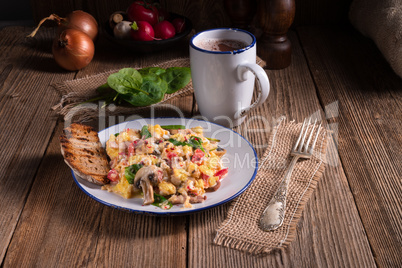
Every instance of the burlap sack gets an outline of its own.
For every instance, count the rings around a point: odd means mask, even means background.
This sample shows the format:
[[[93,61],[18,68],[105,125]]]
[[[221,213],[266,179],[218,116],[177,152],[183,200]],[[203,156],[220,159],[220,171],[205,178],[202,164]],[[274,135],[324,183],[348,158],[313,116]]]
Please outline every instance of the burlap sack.
[[[372,39],[391,66],[397,75],[398,74],[402,78],[402,0],[354,0],[350,8],[349,18],[354,27],[364,35]]]
[[[325,167],[325,158],[327,142],[327,130],[321,128],[312,158],[298,161],[293,171],[289,185],[287,197],[287,205],[283,225],[276,230],[267,232],[260,229],[259,222],[261,215],[276,191],[291,161],[290,152],[300,132],[302,124],[297,124],[293,122],[287,123],[283,118],[272,132],[267,150],[259,161],[260,165],[255,179],[249,188],[231,204],[226,219],[217,229],[214,243],[220,245],[255,254],[268,253],[275,249],[286,247],[296,237],[296,227],[305,206],[321,177]]]

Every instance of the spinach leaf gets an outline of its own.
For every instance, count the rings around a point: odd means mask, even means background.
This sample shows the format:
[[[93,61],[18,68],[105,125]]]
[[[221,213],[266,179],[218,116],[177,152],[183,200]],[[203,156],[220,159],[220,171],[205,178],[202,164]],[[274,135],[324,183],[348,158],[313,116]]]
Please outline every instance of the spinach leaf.
[[[187,143],[178,141],[174,139],[170,138],[169,141],[170,142],[174,145],[177,146],[183,146],[188,145]]]
[[[193,136],[191,136],[188,142],[181,142],[176,140],[172,138],[169,139],[169,142],[176,146],[186,146],[186,145],[191,147],[194,149],[201,149],[205,154],[205,151],[202,145],[202,141],[199,137]]]
[[[171,94],[186,86],[190,82],[191,76],[190,68],[186,67],[173,67],[166,69],[158,67],[148,67],[137,70],[133,68],[124,68],[115,73],[109,75],[106,83],[98,87],[97,90],[100,96],[87,101],[85,102],[90,102],[100,100],[105,100],[105,105],[110,104],[112,101],[118,105],[123,101],[124,101],[134,106],[148,106],[162,101],[166,93]]]
[[[163,81],[160,77],[153,74],[150,74],[143,76],[143,81],[141,87],[141,91],[148,93],[144,95],[142,92],[135,94],[124,94],[120,97],[129,103],[134,106],[147,106],[161,101],[162,100],[167,89],[167,85],[165,81]]]
[[[143,167],[143,165],[141,164],[134,164],[125,168],[125,177],[129,184],[133,184],[134,182],[135,176],[139,169]]]
[[[147,67],[145,68],[139,69],[138,71],[141,75],[154,74],[159,76],[160,75],[166,72],[166,70],[162,68],[156,67]]]
[[[190,68],[186,67],[173,67],[166,69],[166,72],[165,72],[160,75],[162,79],[166,81],[168,85],[168,88],[166,92],[167,94],[171,94],[186,86],[190,81],[191,77],[191,72]]]
[[[124,74],[130,76],[139,81],[139,83],[142,83],[142,76],[139,71],[133,68],[124,68],[120,70],[119,71],[118,73]]]
[[[148,95],[149,95],[149,93],[141,89],[142,81],[137,78],[136,76],[132,76],[127,74],[118,72],[110,75],[109,76],[107,80],[108,85],[117,92],[123,95],[130,94],[135,94],[142,93]]]
[[[146,139],[152,137],[151,133],[150,133],[147,125],[144,125],[141,130],[140,133],[140,134],[142,138],[142,139]]]
[[[154,193],[154,203],[151,204],[158,207],[159,207],[166,210],[170,209],[173,205],[173,204],[164,197],[161,195]]]
[[[205,154],[205,151],[202,145],[202,141],[199,137],[193,136],[191,136],[189,142],[190,146],[194,148],[195,149],[201,149]]]

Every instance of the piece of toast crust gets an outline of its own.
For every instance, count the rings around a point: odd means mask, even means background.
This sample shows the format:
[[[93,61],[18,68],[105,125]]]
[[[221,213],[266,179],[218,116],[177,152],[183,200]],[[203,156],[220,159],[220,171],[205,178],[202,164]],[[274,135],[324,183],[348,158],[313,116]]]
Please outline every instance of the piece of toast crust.
[[[109,171],[109,167],[106,153],[100,142],[97,132],[92,129],[92,127],[85,125],[73,123],[68,127],[63,130],[63,134],[60,136],[61,152],[67,165],[80,177],[92,183],[99,185],[103,185],[109,182],[107,175]]]

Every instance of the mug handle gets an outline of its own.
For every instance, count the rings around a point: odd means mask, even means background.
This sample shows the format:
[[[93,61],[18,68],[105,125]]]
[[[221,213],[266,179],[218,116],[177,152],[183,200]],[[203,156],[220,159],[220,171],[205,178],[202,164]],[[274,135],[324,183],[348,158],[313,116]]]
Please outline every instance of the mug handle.
[[[256,101],[249,106],[238,111],[234,114],[234,119],[239,119],[243,117],[248,114],[251,110],[264,103],[267,98],[269,94],[270,89],[270,85],[268,77],[266,73],[262,67],[256,64],[250,63],[246,63],[238,65],[237,70],[237,78],[241,81],[246,81],[248,78],[248,71],[250,71],[254,74],[257,79],[258,85],[258,96]]]

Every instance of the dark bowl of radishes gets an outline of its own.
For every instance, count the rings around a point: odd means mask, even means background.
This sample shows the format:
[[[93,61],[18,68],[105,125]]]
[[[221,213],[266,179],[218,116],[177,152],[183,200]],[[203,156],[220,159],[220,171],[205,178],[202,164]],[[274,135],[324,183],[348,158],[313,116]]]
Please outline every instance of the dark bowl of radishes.
[[[123,46],[130,49],[134,52],[152,52],[162,50],[172,46],[185,37],[192,31],[192,23],[188,18],[174,13],[167,12],[163,9],[159,7],[159,4],[153,4],[148,1],[134,1],[128,8],[126,12],[118,11],[111,14],[109,20],[105,25],[105,29],[104,33],[107,39],[120,46]]]

